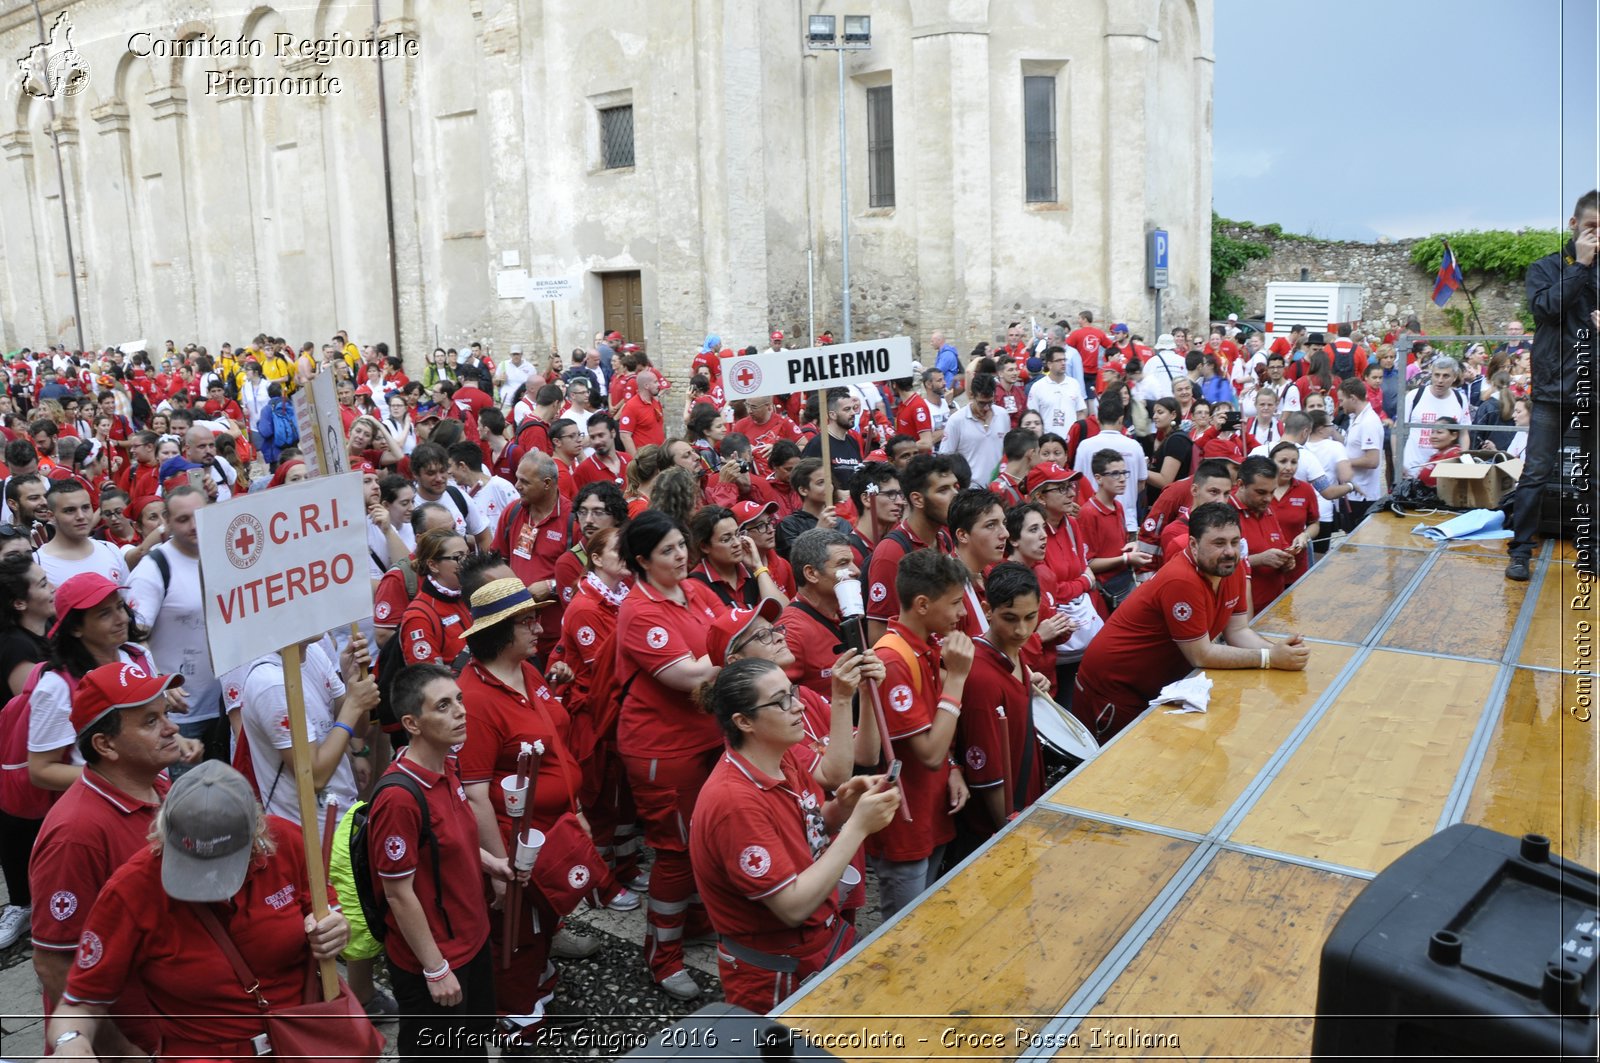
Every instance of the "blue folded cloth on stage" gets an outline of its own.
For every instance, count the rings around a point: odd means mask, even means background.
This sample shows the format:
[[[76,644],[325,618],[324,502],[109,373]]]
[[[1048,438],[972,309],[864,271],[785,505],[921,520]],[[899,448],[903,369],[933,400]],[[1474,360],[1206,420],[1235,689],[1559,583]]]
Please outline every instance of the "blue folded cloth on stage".
[[[1420,524],[1412,532],[1438,542],[1508,539],[1512,537],[1512,532],[1504,527],[1505,515],[1502,510],[1479,509],[1470,511],[1436,526]]]

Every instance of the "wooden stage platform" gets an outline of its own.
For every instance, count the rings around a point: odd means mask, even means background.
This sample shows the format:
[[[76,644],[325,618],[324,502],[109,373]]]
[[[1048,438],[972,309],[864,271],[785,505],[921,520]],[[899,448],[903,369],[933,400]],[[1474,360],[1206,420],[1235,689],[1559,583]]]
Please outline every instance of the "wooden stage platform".
[[[1370,518],[1255,622],[1267,634],[1303,633],[1315,646],[1306,672],[1219,671],[1208,715],[1146,714],[909,909],[880,928],[775,1013],[842,1058],[861,1061],[1102,1057],[1300,1057],[1309,1054],[1321,946],[1340,914],[1378,871],[1432,833],[1463,819],[1511,834],[1546,833],[1559,853],[1591,868],[1597,864],[1597,726],[1568,712],[1585,690],[1592,696],[1594,608],[1581,600],[1568,544],[1545,542],[1527,585],[1504,581],[1505,543],[1440,546],[1409,533],[1417,522],[1380,514]]]

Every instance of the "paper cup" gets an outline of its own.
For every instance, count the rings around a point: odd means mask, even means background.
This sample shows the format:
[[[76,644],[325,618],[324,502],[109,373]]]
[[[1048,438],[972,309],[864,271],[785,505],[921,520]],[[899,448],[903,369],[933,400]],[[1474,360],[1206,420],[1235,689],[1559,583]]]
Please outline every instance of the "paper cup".
[[[861,582],[857,579],[838,580],[835,585],[835,595],[840,607],[841,616],[845,618],[862,616],[864,612]]]
[[[520,816],[525,813],[528,788],[527,781],[518,787],[516,775],[502,777],[501,784],[506,812],[511,818]]]
[[[541,831],[531,828],[520,833],[517,837],[517,843],[513,866],[520,871],[530,870],[534,865],[544,842],[545,838]]]
[[[847,866],[838,883],[836,895],[838,903],[842,907],[856,888],[862,881],[862,872],[852,864]]]

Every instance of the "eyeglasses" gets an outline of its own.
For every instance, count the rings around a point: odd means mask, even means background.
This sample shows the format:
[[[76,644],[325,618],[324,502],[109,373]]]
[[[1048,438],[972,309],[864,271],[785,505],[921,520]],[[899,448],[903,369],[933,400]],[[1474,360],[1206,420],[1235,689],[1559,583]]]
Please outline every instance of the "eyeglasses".
[[[773,525],[772,521],[764,519],[744,526],[743,530],[754,533],[763,533],[772,529]]]
[[[719,536],[715,541],[717,545],[725,547],[732,547],[738,544],[739,540],[738,533]]]
[[[31,531],[9,523],[0,524],[0,540],[7,540],[31,536]]]
[[[743,714],[749,717],[753,717],[761,710],[765,708],[779,708],[791,713],[804,710],[800,697],[798,686],[792,686],[778,698],[771,701],[752,706],[749,711]]]
[[[445,555],[440,555],[437,560],[441,562],[452,562],[461,563],[468,555],[466,551],[461,553],[457,553]]]
[[[530,610],[514,618],[514,623],[519,626],[527,627],[531,628],[539,625],[539,620],[537,610]]]
[[[780,623],[772,625],[760,632],[740,641],[737,645],[728,647],[728,653],[734,653],[753,642],[759,642],[765,645],[772,645],[785,638],[787,630],[786,624]]]

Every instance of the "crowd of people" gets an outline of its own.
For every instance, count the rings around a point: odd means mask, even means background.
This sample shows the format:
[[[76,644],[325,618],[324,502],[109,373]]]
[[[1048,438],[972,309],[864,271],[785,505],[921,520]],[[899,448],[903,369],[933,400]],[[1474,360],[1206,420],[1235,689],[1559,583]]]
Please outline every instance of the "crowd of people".
[[[1059,751],[1046,748],[1032,723],[1035,698],[1053,697],[1104,742],[1191,667],[1304,669],[1311,649],[1298,637],[1269,641],[1248,626],[1393,485],[1468,447],[1474,425],[1526,423],[1527,344],[1453,358],[1432,351],[1414,320],[1381,338],[1295,331],[1267,342],[1219,324],[1197,345],[1181,327],[1147,345],[1123,323],[1102,331],[1088,312],[1031,334],[1019,324],[965,356],[936,332],[929,366],[908,379],[728,403],[720,363],[740,351],[712,334],[691,358],[685,400],[669,409],[667,375],[616,333],[539,365],[518,346],[497,362],[480,345],[432,351],[415,380],[381,342],[361,349],[342,332],[320,347],[263,335],[240,347],[16,352],[0,375],[4,489],[0,528],[0,677],[6,692],[0,835],[10,905],[0,917],[0,945],[30,933],[56,1054],[253,1057],[260,1049],[262,1000],[296,999],[312,958],[342,956],[351,991],[376,1022],[399,1013],[402,1057],[473,1052],[470,1034],[569,1021],[553,1004],[561,961],[596,945],[561,928],[578,904],[646,909],[642,962],[665,994],[690,1001],[705,991],[684,963],[685,942],[715,940],[724,997],[766,1012],[850,945],[870,872],[886,918],[1040,796]],[[306,478],[291,396],[331,371],[354,467],[366,486],[372,618],[215,675],[207,649],[195,518],[199,508]],[[318,821],[300,822],[283,653],[299,657]],[[302,839],[315,831],[331,854],[330,916],[314,917]],[[1401,410],[1436,425],[1407,439],[1403,469],[1387,463],[1386,433]],[[1524,435],[1478,441],[1518,453]],[[382,956],[393,998],[373,978]]]

